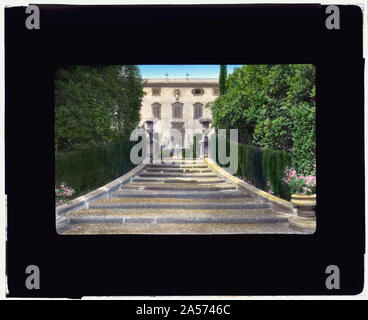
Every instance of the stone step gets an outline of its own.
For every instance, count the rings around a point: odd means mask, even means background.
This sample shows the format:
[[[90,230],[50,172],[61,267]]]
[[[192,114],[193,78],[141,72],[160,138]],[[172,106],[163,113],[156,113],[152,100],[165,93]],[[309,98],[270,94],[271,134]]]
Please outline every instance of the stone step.
[[[183,159],[182,157],[181,159],[175,158],[164,158],[161,160],[162,159],[155,160],[154,159],[153,164],[205,164],[204,160],[202,158],[202,160],[198,158],[196,159],[190,158]]]
[[[138,224],[130,223],[126,224],[102,223],[83,223],[81,224],[71,224],[69,228],[60,233],[63,234],[145,234],[160,234],[164,235],[169,234],[201,234],[199,235],[208,234],[302,234],[302,232],[292,230],[287,223],[265,224],[227,224],[205,223],[193,223],[177,224],[173,223],[157,224]]]
[[[199,178],[203,177],[208,178],[213,178],[218,177],[216,174],[212,173],[200,173],[202,174],[196,173],[169,173],[151,172],[144,172],[139,174],[139,177],[145,177],[149,178],[154,177],[184,177]]]
[[[110,197],[119,198],[156,198],[193,199],[235,199],[240,198],[251,197],[248,193],[237,190],[233,190],[216,192],[199,192],[183,191],[179,192],[175,191],[167,191],[161,192],[142,190],[135,190],[123,189],[113,193]]]
[[[194,163],[178,159],[174,164],[156,163],[148,165],[145,170],[132,179],[129,184],[124,184],[121,189],[110,194],[105,199],[89,202],[89,208],[69,213],[63,217],[63,227],[57,231],[64,234],[268,234],[294,234],[303,232],[291,229],[288,223],[288,216],[274,211],[266,200],[250,194],[243,190],[237,189],[236,185],[213,171],[205,164],[200,162]]]
[[[184,209],[188,210],[197,209],[214,209],[218,210],[223,209],[265,209],[271,206],[265,202],[261,202],[249,201],[247,197],[242,201],[220,202],[200,200],[201,201],[183,201],[171,199],[156,199],[160,201],[142,201],[142,199],[137,199],[137,201],[121,201],[128,199],[115,198],[111,198],[93,202],[89,206],[90,209],[141,209]],[[168,201],[173,200],[175,201]]]
[[[250,215],[267,214],[268,216],[275,215],[285,218],[285,216],[278,214],[271,208],[249,209],[194,209],[188,210],[181,208],[148,208],[127,208],[123,209],[115,208],[90,208],[74,212],[69,213],[66,217],[79,216],[86,216],[90,215],[97,216],[150,216],[148,217],[156,216],[160,216],[165,217],[168,215],[174,215],[178,217],[186,216],[187,215],[195,217],[196,216],[203,216],[207,217],[216,216],[236,216],[240,217],[243,215]]]
[[[230,200],[232,204],[241,203],[250,203],[248,202],[257,203],[267,203],[263,201],[258,201],[251,197],[240,197],[229,199],[211,198],[213,199],[203,198],[175,198],[153,197],[149,197],[149,196],[137,198],[126,198],[116,197],[112,196],[112,197],[96,201],[97,204],[115,202],[120,204],[125,203],[135,203],[139,202],[140,203],[144,202],[149,203],[156,203],[167,204],[165,203],[173,204],[171,203],[178,204],[184,204],[192,203],[194,204],[207,202],[216,203],[228,203]]]
[[[122,187],[122,190],[130,189],[135,190],[146,190],[177,191],[192,191],[205,192],[216,191],[235,190],[237,189],[235,185],[225,183],[218,185],[210,185],[206,184],[200,185],[176,184],[172,183],[152,184],[142,184],[144,183],[138,184],[132,182]]]
[[[112,210],[90,209],[84,211],[78,212],[68,215],[69,223],[116,223],[120,224],[135,223],[147,224],[158,223],[174,223],[178,224],[187,223],[211,223],[234,224],[254,224],[263,223],[261,224],[288,222],[287,218],[282,216],[273,214],[272,210],[268,209],[248,210],[225,210],[220,211],[216,210],[204,210],[190,211],[183,214],[183,210],[178,211],[165,209],[167,210],[156,212],[151,212],[142,210],[138,211],[134,209],[130,210]]]
[[[165,168],[152,168],[148,167],[146,170],[146,172],[151,172],[170,173],[208,173],[212,173],[214,172],[209,169],[205,169],[207,168],[201,169],[195,169],[177,168],[173,168],[169,167]]]
[[[185,168],[200,169],[204,169],[208,168],[208,166],[204,164],[171,164],[173,165],[167,164],[151,164],[147,167],[150,168],[159,168],[163,169],[168,168]]]
[[[181,224],[188,223],[209,223],[232,224],[273,224],[278,223],[287,222],[287,219],[281,219],[276,217],[262,218],[259,219],[255,217],[252,218],[248,217],[240,217],[236,218],[232,217],[213,217],[207,218],[197,217],[190,219],[190,217],[184,217],[180,218],[174,217],[143,217],[145,216],[137,217],[106,216],[74,216],[69,219],[69,223],[109,223],[126,224],[130,223],[143,224],[152,224],[156,223],[160,224],[171,223]]]
[[[161,177],[151,178],[137,177],[133,179],[134,184],[135,183],[145,182],[156,183],[180,183],[201,184],[212,184],[225,183],[226,181],[225,179],[221,179],[217,177],[215,178],[198,178],[194,179],[191,177],[185,177],[177,178],[179,177],[171,178],[159,178]]]

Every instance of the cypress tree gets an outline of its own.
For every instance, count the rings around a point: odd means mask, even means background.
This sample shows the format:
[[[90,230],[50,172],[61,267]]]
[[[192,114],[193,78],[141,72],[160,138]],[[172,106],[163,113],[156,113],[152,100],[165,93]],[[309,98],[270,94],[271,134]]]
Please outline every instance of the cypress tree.
[[[220,95],[222,95],[226,93],[226,86],[227,70],[227,66],[225,65],[220,65],[220,70],[219,85]]]

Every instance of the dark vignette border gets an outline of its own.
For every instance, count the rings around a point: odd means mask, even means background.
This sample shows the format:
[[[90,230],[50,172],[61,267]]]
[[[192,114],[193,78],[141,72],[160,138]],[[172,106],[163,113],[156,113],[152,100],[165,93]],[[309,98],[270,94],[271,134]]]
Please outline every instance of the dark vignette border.
[[[362,15],[360,8],[355,6],[340,6],[341,30],[326,30],[325,23],[325,6],[313,5],[129,6],[42,6],[40,30],[26,30],[25,25],[25,7],[5,8],[5,86],[6,192],[8,196],[8,245],[7,258],[9,297],[77,297],[91,295],[259,295],[359,294],[363,287],[364,219],[364,189]],[[283,235],[171,236],[138,236],[134,235],[92,236],[60,236],[55,233],[54,182],[54,146],[53,79],[56,66],[66,64],[115,64],[233,64],[314,63],[317,71],[317,161],[318,193],[317,232],[311,236]],[[41,290],[28,291],[25,287],[25,267],[31,264],[39,265],[41,275]],[[331,291],[325,288],[326,267],[332,264],[339,265],[341,274],[341,290]]]

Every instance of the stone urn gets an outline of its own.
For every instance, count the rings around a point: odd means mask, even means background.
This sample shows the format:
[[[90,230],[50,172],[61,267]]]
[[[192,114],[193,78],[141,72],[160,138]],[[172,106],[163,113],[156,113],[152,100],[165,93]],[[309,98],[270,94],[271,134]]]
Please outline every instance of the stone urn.
[[[291,202],[294,206],[296,210],[297,215],[305,217],[315,217],[316,199],[316,194],[309,195],[301,194],[293,194],[291,200]]]
[[[301,229],[309,233],[313,233],[316,228],[316,194],[309,195],[303,194],[293,194],[291,200],[292,205],[293,203],[294,209],[294,215],[289,219],[289,223],[292,228],[297,229]]]

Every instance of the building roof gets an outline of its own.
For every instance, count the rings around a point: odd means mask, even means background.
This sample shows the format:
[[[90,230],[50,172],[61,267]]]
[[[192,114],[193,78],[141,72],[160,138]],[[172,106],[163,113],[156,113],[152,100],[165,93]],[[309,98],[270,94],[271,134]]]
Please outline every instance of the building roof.
[[[196,86],[209,87],[218,87],[219,82],[218,78],[144,78],[144,87],[192,87]]]

